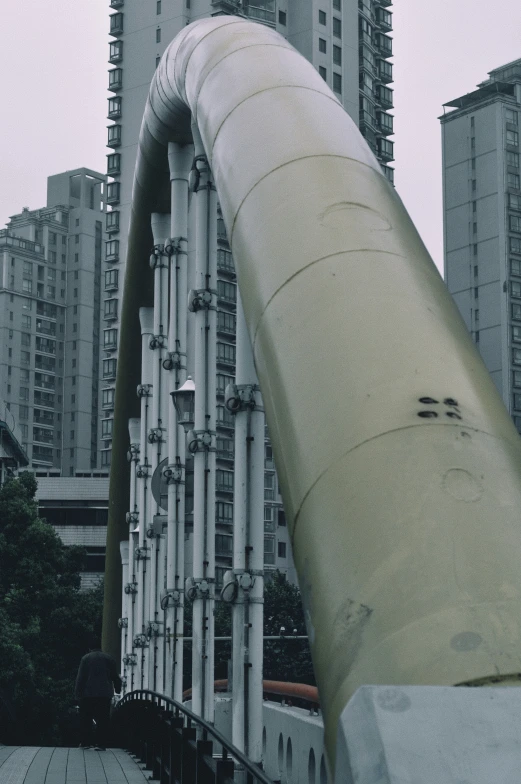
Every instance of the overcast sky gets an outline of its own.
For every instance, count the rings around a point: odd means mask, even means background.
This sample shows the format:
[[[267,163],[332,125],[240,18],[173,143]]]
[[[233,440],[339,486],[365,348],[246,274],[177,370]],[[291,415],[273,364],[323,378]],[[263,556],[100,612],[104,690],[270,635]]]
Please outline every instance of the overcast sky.
[[[3,0],[0,30],[0,226],[26,205],[33,210],[46,204],[46,176],[82,166],[105,172],[108,33],[109,0],[51,0]],[[438,0],[434,4],[423,0],[397,0],[394,4],[395,152],[395,185],[439,268],[442,267],[441,154],[439,117],[444,102],[471,91],[492,69],[521,57],[521,3],[517,0]]]

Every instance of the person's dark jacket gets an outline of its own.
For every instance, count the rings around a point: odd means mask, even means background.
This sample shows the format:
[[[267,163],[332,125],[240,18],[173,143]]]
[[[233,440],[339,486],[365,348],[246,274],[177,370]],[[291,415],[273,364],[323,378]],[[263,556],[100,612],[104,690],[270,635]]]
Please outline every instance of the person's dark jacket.
[[[121,690],[121,681],[116,662],[110,655],[98,650],[86,654],[81,660],[75,684],[75,697],[79,699],[89,697],[112,697],[115,690],[118,694]]]

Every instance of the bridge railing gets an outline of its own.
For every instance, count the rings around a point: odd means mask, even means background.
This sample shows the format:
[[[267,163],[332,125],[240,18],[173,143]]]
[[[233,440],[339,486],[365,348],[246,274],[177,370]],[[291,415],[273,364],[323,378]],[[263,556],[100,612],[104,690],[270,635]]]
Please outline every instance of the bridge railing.
[[[113,725],[120,745],[138,757],[152,773],[152,778],[163,784],[230,784],[236,780],[236,772],[241,771],[241,782],[248,784],[274,784],[263,771],[225,738],[219,731],[181,704],[159,693],[147,690],[136,690],[125,695],[118,704],[113,714]]]

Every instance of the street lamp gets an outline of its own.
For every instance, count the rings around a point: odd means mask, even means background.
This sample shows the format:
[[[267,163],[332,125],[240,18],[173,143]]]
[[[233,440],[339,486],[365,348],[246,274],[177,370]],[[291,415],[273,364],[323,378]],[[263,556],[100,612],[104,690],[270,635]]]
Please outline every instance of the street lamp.
[[[184,384],[176,390],[170,393],[175,408],[177,413],[178,423],[182,425],[186,433],[193,428],[194,422],[195,386],[191,376],[188,377]]]

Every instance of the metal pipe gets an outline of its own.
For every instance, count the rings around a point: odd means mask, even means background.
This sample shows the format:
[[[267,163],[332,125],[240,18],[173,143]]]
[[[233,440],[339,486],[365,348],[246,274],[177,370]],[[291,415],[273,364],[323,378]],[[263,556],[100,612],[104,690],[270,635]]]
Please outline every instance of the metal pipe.
[[[168,459],[169,467],[167,537],[165,636],[167,642],[166,693],[177,700],[182,693],[183,661],[182,649],[184,614],[184,520],[185,498],[185,435],[182,427],[178,425],[175,407],[171,404],[168,411]],[[171,185],[171,236],[173,244],[170,260],[170,302],[168,328],[168,348],[170,359],[169,392],[175,391],[186,380],[186,307],[187,291],[186,278],[188,235],[188,179],[193,157],[193,147],[170,144],[168,150],[168,155]]]
[[[353,691],[362,683],[449,684],[515,678],[521,669],[518,641],[521,635],[521,549],[517,511],[521,504],[521,447],[518,434],[452,300],[400,200],[354,124],[314,68],[274,31],[234,16],[202,19],[186,27],[171,44],[154,74],[137,157],[127,271],[131,280],[142,260],[141,215],[153,210],[166,154],[165,139],[188,143],[191,117],[195,115],[215,180],[235,263],[269,426],[304,604],[314,664],[323,709],[328,757],[334,769],[337,721]],[[125,362],[133,348],[124,341],[121,354]]]
[[[128,645],[128,629],[129,603],[129,598],[125,590],[126,585],[129,579],[129,542],[122,541],[120,544],[120,549],[122,568],[122,612],[121,643],[122,658],[121,671],[126,682],[128,676],[128,672],[125,657]]]
[[[137,573],[138,581],[136,633],[141,636],[141,645],[138,651],[138,662],[137,667],[138,681],[142,689],[148,682],[149,645],[144,643],[144,637],[146,633],[146,615],[148,609],[149,588],[146,565],[150,555],[150,549],[146,540],[146,531],[151,507],[150,494],[150,446],[148,441],[149,403],[152,392],[152,359],[149,343],[150,338],[153,334],[153,308],[140,308],[139,314],[141,325],[142,340],[141,353],[142,376],[138,392],[141,400],[140,437],[140,464],[138,471],[139,520]]]
[[[138,536],[135,532],[139,525],[136,484],[137,483],[136,472],[139,463],[140,449],[140,436],[141,424],[139,418],[130,418],[128,424],[130,447],[129,455],[130,459],[130,499],[128,517],[129,562],[127,583],[133,585],[136,580],[136,567],[135,550]],[[124,652],[127,656],[134,653],[134,637],[136,625],[135,621],[136,609],[135,595],[132,590],[128,595],[128,613],[127,645]],[[134,687],[134,681],[135,677],[134,666],[128,666],[127,685],[131,691]]]
[[[246,662],[245,613],[245,593],[242,581],[247,565],[246,557],[248,502],[248,453],[249,409],[241,408],[235,415],[234,452],[234,492],[233,515],[233,571],[237,584],[237,594],[232,607],[232,743],[242,751],[246,751],[245,738],[245,696],[246,692],[245,673]],[[238,291],[236,310],[236,370],[235,381],[238,386],[247,384],[250,379],[251,351],[247,342],[247,330],[239,292]]]

